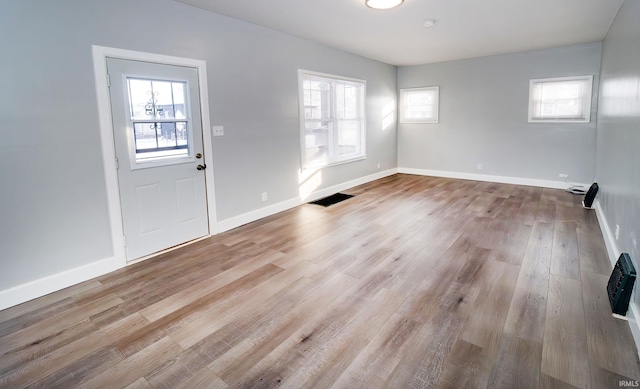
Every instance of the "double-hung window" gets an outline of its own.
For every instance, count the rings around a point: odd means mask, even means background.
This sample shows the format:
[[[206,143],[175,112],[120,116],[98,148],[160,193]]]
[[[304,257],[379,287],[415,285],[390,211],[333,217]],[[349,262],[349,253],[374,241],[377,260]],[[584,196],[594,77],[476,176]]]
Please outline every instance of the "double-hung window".
[[[133,130],[136,164],[153,161],[184,158],[189,156],[190,122],[187,96],[188,90],[188,84],[184,81],[176,81],[149,79],[134,77],[127,77],[127,83],[131,123]]]
[[[365,107],[366,81],[307,71],[299,70],[299,91],[301,147],[301,158],[303,168],[321,167],[339,163],[362,159],[366,158]]]
[[[585,76],[541,79],[536,79],[530,80],[529,115],[529,123],[544,122],[583,122],[590,122],[592,84],[593,78],[592,74]]]
[[[400,112],[400,123],[438,123],[439,103],[439,86],[425,87],[405,89],[401,89],[400,94],[401,107]]]

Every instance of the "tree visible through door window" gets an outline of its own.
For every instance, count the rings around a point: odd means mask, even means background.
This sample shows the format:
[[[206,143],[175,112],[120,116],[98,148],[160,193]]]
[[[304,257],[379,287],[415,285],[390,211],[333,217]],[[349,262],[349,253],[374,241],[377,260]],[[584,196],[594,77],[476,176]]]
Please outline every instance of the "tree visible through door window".
[[[186,96],[187,82],[158,80],[135,78],[127,78],[130,110],[134,140],[136,162],[168,158],[183,157],[188,156],[189,152],[189,128],[188,109]]]
[[[301,143],[303,168],[320,167],[365,158],[365,111],[364,106],[366,81],[299,70]]]

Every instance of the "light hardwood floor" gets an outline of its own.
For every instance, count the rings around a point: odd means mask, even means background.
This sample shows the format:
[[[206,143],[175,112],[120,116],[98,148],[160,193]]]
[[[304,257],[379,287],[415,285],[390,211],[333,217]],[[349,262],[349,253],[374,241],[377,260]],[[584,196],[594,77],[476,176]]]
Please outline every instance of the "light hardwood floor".
[[[86,388],[248,388],[277,387],[296,388],[601,388],[618,387],[620,381],[640,380],[637,352],[627,323],[611,317],[605,287],[611,270],[594,212],[580,208],[580,198],[559,190],[407,175],[396,175],[345,191],[356,197],[328,208],[304,205],[30,302],[0,312],[0,387]]]

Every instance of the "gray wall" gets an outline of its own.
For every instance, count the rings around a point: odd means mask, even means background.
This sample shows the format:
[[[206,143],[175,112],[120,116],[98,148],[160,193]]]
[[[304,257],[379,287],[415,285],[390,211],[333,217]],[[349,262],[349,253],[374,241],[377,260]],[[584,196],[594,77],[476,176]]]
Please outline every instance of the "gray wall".
[[[397,161],[396,126],[382,131],[382,108],[396,97],[396,68],[391,66],[168,0],[115,0],[103,1],[55,0],[3,0],[0,4],[0,170],[0,269],[0,291],[24,283],[112,256],[90,45],[98,45],[206,60],[212,125],[225,125],[225,136],[213,139],[218,219],[222,220],[275,203],[295,198],[298,194],[299,145],[298,122],[297,69],[301,68],[367,80],[367,136],[368,158],[363,161],[328,168],[323,171],[320,189],[378,172],[377,164],[381,163],[381,170],[395,168]],[[269,202],[261,203],[260,192],[269,192]]]
[[[407,67],[398,68],[398,88],[440,85],[440,115],[438,124],[399,124],[399,167],[547,180],[559,180],[559,173],[569,174],[568,182],[592,183],[594,174],[595,118],[601,43],[591,44]],[[582,124],[528,124],[529,79],[594,74],[594,85],[591,123]],[[477,170],[477,163],[483,163],[483,170]]]
[[[600,188],[598,198],[610,229],[614,234],[616,224],[620,227],[619,238],[616,244],[620,252],[629,252],[637,268],[640,261],[640,252],[637,246],[640,235],[640,45],[640,2],[635,0],[627,0],[623,5],[603,43],[602,59],[600,107],[598,118],[596,166],[596,178]],[[636,301],[640,302],[636,294]]]

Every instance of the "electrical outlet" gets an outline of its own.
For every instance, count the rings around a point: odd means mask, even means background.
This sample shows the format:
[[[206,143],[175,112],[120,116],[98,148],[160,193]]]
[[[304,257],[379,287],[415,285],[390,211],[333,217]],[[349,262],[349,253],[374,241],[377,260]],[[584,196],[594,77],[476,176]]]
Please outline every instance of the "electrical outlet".
[[[484,169],[483,168],[483,164],[482,163],[478,163],[477,165],[477,169],[480,170]]]
[[[568,174],[560,173],[559,176],[559,178],[563,178],[564,179],[568,178]]]
[[[620,228],[618,224],[616,224],[615,231],[615,239],[618,240],[619,238]]]
[[[381,164],[379,162],[377,165],[378,170],[379,169],[381,168]]]
[[[267,192],[262,192],[261,197],[262,202],[263,202],[267,201],[268,197]]]
[[[223,126],[212,126],[213,137],[214,136],[223,136],[224,134],[224,130]]]

